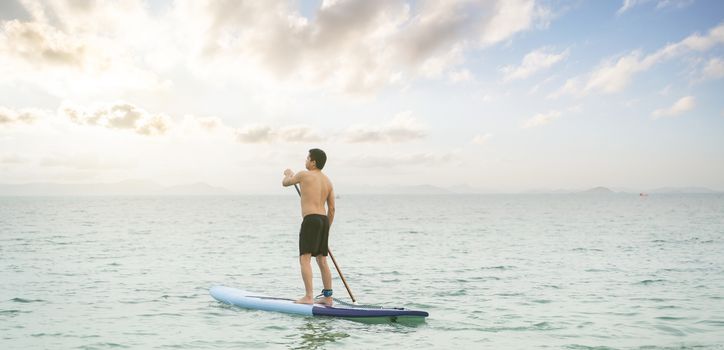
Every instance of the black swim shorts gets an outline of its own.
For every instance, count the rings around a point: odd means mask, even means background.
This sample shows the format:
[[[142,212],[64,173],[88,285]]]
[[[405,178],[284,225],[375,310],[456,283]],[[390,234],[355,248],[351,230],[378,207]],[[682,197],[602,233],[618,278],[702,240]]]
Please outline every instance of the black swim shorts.
[[[328,217],[324,215],[315,214],[311,214],[305,216],[301,225],[299,236],[299,254],[301,255],[311,253],[312,256],[317,256],[319,255],[328,256],[328,241],[329,229],[330,227]]]

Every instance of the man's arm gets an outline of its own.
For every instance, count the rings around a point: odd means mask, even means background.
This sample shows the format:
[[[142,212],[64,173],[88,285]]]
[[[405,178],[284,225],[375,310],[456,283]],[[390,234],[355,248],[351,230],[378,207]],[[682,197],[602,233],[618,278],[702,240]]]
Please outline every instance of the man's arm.
[[[285,188],[286,187],[301,183],[302,176],[303,176],[305,172],[301,171],[295,174],[292,170],[288,169],[286,169],[284,173],[285,177],[283,179],[282,184]]]
[[[335,210],[335,202],[334,191],[332,187],[330,185],[330,190],[326,200],[327,204],[327,214],[329,221],[330,227],[332,223],[334,218]]]

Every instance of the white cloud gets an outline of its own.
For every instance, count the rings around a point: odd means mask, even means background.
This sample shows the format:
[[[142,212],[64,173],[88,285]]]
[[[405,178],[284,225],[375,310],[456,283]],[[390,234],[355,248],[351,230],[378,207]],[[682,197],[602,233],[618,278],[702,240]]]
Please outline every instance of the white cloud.
[[[474,137],[471,142],[474,144],[478,145],[482,145],[487,143],[492,136],[492,134],[488,133],[484,134],[479,134],[475,136]]]
[[[27,124],[31,124],[35,122],[39,119],[43,117],[45,113],[43,111],[36,109],[27,109],[15,110],[0,106],[0,128],[4,125]]]
[[[662,62],[692,52],[701,52],[709,50],[718,45],[724,44],[724,23],[713,28],[705,35],[693,34],[678,42],[670,44],[649,55],[644,55],[639,51],[635,51],[615,59],[610,58],[605,60],[591,72],[586,75],[575,77],[567,80],[563,87],[549,96],[556,97],[566,94],[582,96],[593,92],[612,93],[619,92],[629,84],[635,74],[645,71]]]
[[[692,4],[695,0],[659,0],[657,2],[656,9],[661,9],[670,7],[683,8],[688,6]],[[624,0],[622,5],[617,12],[617,15],[620,15],[634,7],[653,1],[651,0]]]
[[[672,116],[676,116],[688,111],[692,110],[696,105],[696,99],[692,96],[685,96],[676,101],[671,107],[665,108],[655,110],[652,114],[653,119],[657,119],[663,117]]]
[[[536,23],[550,21],[550,10],[532,0],[448,1],[409,2],[402,0],[326,1],[310,19],[302,16],[291,2],[285,0],[253,1],[209,1],[175,2],[162,12],[152,13],[148,4],[141,0],[85,2],[47,1],[22,1],[22,5],[31,18],[6,21],[0,32],[0,72],[6,83],[21,82],[34,85],[63,98],[97,95],[107,98],[129,91],[164,92],[173,86],[171,74],[182,68],[198,77],[239,83],[238,76],[251,86],[261,86],[265,84],[329,88],[354,94],[374,92],[385,86],[396,84],[403,86],[409,81],[419,78],[443,78],[448,76],[455,82],[471,78],[462,67],[466,53],[510,40],[518,33],[536,28]]]
[[[344,141],[351,143],[398,143],[416,140],[425,137],[427,127],[412,117],[410,111],[406,111],[397,114],[390,122],[380,127],[374,127],[359,125],[348,128],[343,134]]]
[[[341,163],[356,167],[369,168],[377,167],[390,168],[392,167],[426,165],[446,164],[455,160],[457,156],[453,151],[446,153],[423,153],[401,154],[372,155],[366,154],[350,158],[346,160],[342,160]]]
[[[523,128],[532,128],[542,126],[548,124],[557,119],[561,117],[561,111],[552,110],[545,113],[539,113],[535,115],[529,119],[523,122],[521,126]]]
[[[149,136],[165,134],[172,127],[172,122],[171,118],[163,114],[152,114],[128,103],[116,103],[111,105],[96,107],[89,110],[86,110],[73,106],[66,102],[60,108],[59,114],[67,118],[76,124],[98,126],[114,129],[131,130],[139,134]]]
[[[219,71],[234,72],[245,66],[260,68],[255,75],[267,73],[271,78],[281,81],[296,81],[331,87],[351,93],[368,93],[388,84],[404,84],[404,81],[420,77],[439,78],[456,71],[463,62],[465,52],[489,46],[511,38],[517,33],[530,29],[543,11],[538,11],[533,0],[475,2],[471,1],[418,2],[413,7],[405,1],[372,0],[326,2],[311,20],[296,13],[287,1],[263,2],[212,2],[205,4],[184,4],[185,11],[199,16],[196,30],[204,33],[201,64],[212,65]]]
[[[449,74],[449,80],[456,83],[458,82],[462,82],[469,81],[473,80],[473,76],[471,72],[467,69],[464,69],[460,70],[454,71]]]
[[[207,131],[212,131],[224,127],[224,123],[220,118],[216,117],[201,117],[197,118],[192,118],[197,121],[198,126]]]
[[[284,142],[290,143],[317,142],[322,139],[310,126],[291,126],[279,128],[274,128],[270,126],[262,125],[252,125],[238,129],[236,133],[237,141],[244,143],[261,143]]]
[[[724,77],[724,59],[717,57],[709,60],[705,66],[702,71],[702,79],[719,79]]]
[[[31,15],[30,19],[14,19],[3,22],[0,26],[0,75],[4,76],[0,84],[12,87],[19,83],[33,86],[58,97],[80,96],[115,95],[127,91],[161,91],[169,87],[170,82],[160,79],[156,73],[146,68],[138,58],[151,48],[161,46],[167,41],[146,13],[146,6],[140,1],[131,0],[122,2],[76,2],[54,1],[44,2],[26,1],[22,4]]]
[[[627,11],[632,8],[638,4],[642,3],[646,0],[624,0],[624,1],[621,7],[617,12],[618,16],[619,15]]]
[[[274,134],[272,129],[270,126],[258,125],[253,125],[240,128],[237,132],[237,140],[242,143],[268,143],[274,141]]]
[[[668,84],[658,92],[659,95],[664,96],[668,96],[671,91],[672,87],[672,84]]]
[[[543,47],[535,50],[525,55],[522,62],[519,66],[506,66],[501,69],[504,74],[504,81],[523,79],[527,78],[539,71],[547,69],[551,67],[557,63],[562,61],[568,57],[569,51],[568,49],[558,53],[552,51],[552,49]]]
[[[27,159],[16,154],[5,154],[0,156],[0,164],[8,165],[12,165],[26,163]]]
[[[674,7],[680,9],[688,6],[692,4],[693,4],[694,0],[659,0],[656,6],[657,9],[661,9],[665,8]]]
[[[490,45],[506,40],[516,33],[527,29],[531,27],[537,15],[545,14],[547,12],[535,7],[535,2],[526,0],[504,0],[495,3],[493,12],[494,14],[489,21],[485,21],[481,23],[479,36],[482,43]]]

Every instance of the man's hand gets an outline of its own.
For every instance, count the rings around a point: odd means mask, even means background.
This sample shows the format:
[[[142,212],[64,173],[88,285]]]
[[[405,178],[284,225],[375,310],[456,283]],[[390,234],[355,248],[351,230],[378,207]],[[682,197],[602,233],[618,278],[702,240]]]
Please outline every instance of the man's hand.
[[[282,181],[282,185],[286,187],[286,186],[290,186],[300,182],[299,177],[304,173],[302,172],[296,173],[296,174],[290,169],[286,169],[284,172],[284,178]]]

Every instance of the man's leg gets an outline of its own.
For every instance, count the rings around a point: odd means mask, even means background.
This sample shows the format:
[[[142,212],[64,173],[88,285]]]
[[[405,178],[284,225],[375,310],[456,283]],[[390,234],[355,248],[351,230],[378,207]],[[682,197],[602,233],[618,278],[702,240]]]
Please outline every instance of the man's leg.
[[[317,263],[319,267],[322,278],[324,289],[332,289],[332,279],[330,269],[327,263],[327,257],[319,254],[316,258]],[[333,297],[325,297],[323,302],[327,305],[331,306],[333,303]]]
[[[305,288],[305,296],[302,298],[296,301],[296,303],[313,304],[313,278],[311,264],[311,252],[306,254],[300,255],[299,259],[301,272]]]

